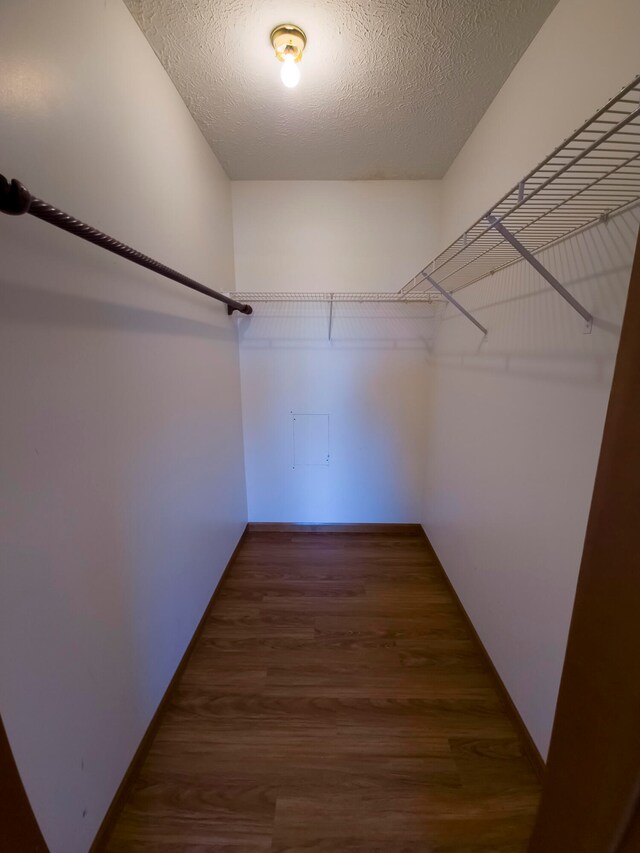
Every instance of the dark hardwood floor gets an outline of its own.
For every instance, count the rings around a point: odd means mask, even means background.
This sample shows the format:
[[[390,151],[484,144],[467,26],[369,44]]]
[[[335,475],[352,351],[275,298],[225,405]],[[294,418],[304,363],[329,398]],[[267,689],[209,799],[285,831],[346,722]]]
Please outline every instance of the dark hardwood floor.
[[[485,663],[472,640],[424,538],[418,535],[250,532],[225,580],[148,754],[104,850],[201,853],[205,851],[296,851],[368,853],[525,853],[539,796],[539,785]]]

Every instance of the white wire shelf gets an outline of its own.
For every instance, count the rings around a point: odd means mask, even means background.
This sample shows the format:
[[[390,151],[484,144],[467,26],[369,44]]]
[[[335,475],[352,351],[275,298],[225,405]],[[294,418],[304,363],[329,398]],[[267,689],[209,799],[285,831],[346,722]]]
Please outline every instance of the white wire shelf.
[[[443,301],[442,295],[436,290],[430,291],[423,290],[408,294],[394,292],[326,292],[305,293],[297,292],[233,292],[232,297],[237,300],[243,300],[254,305],[258,303],[285,304],[285,303],[298,304],[303,303],[305,307],[296,308],[295,311],[305,313],[318,311],[327,318],[327,339],[331,342],[334,323],[334,310],[338,304],[351,305],[394,303],[398,305],[414,304],[418,303],[426,306]],[[436,310],[435,304],[433,309],[426,308],[431,316],[435,316]],[[313,305],[326,305],[328,308],[316,309]],[[350,313],[348,309],[342,309],[341,314]],[[411,314],[416,314],[415,309]]]
[[[232,292],[228,294],[234,299],[246,302],[261,303],[290,302],[339,303],[428,303],[442,301],[443,297],[436,291],[429,289],[410,293],[394,292],[375,292],[371,293],[361,292],[320,292],[312,293],[290,292]]]
[[[524,258],[531,263],[533,255],[556,241],[640,200],[640,77],[637,77],[524,178],[485,215],[419,272],[399,291],[406,294],[419,292],[421,288],[438,286],[449,293],[454,293]],[[553,276],[545,276],[554,288]],[[560,286],[561,295],[567,298],[567,292]]]

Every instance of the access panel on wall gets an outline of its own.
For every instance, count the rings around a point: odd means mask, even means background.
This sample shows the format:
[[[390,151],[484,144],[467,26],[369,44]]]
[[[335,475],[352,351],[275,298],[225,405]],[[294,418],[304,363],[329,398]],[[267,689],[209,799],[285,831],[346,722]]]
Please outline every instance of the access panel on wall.
[[[293,460],[293,468],[304,466],[328,466],[330,457],[329,436],[329,414],[297,413],[292,412]]]

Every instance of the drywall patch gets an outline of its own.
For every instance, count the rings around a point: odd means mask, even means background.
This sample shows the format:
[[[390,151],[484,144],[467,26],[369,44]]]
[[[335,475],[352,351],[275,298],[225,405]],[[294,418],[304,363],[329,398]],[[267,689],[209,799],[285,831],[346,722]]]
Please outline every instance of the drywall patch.
[[[293,468],[308,466],[321,466],[328,467],[330,462],[329,425],[329,414],[305,413],[292,413],[293,461]]]

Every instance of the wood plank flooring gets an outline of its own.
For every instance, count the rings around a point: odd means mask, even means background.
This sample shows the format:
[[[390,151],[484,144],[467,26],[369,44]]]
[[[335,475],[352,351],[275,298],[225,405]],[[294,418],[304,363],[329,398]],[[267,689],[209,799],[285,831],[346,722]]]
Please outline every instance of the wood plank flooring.
[[[309,853],[525,853],[539,796],[539,785],[499,695],[423,536],[370,533],[280,533],[250,532],[222,586],[145,761],[104,850],[121,851],[252,853],[298,851]]]

